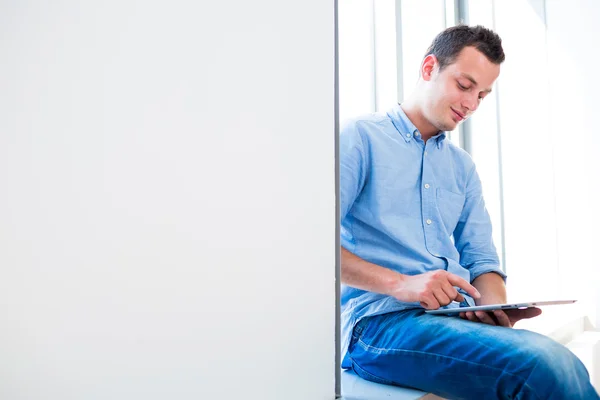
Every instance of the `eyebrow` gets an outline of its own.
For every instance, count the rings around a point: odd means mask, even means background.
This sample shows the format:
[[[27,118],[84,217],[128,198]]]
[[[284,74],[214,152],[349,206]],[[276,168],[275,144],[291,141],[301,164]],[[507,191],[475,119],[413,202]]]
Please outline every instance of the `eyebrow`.
[[[463,77],[467,79],[473,83],[474,85],[478,85],[477,81],[470,75],[466,73],[461,73],[461,77]],[[490,88],[482,90],[485,92],[489,93],[493,90]]]

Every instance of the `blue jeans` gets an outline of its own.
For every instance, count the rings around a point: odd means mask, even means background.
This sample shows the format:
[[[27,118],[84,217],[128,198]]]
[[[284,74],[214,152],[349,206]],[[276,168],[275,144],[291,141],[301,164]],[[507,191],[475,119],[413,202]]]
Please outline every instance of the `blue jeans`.
[[[473,322],[455,317],[426,314],[423,309],[413,309],[364,318],[355,326],[347,355],[341,367],[353,369],[355,373],[365,379],[381,383],[415,388],[451,399],[530,399],[549,400],[566,399],[571,400],[600,398],[591,384],[587,370],[577,357],[565,347],[545,336],[528,331],[487,325]]]

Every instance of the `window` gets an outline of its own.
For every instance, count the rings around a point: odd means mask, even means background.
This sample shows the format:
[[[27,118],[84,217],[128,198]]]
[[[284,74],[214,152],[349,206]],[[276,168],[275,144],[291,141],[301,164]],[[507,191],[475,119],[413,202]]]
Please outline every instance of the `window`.
[[[565,107],[561,102],[566,95],[572,101],[567,107],[575,118],[585,107],[576,103],[586,96],[569,88],[584,86],[573,73],[574,83],[566,89],[552,71],[578,69],[572,63],[573,55],[568,46],[562,43],[558,12],[553,11],[555,29],[547,23],[547,3],[543,1],[518,1],[509,3],[492,0],[465,2],[449,0],[422,1],[416,0],[398,0],[394,2],[383,0],[339,0],[340,74],[340,119],[375,111],[384,111],[410,94],[418,78],[418,68],[427,47],[437,32],[461,20],[472,25],[479,24],[492,28],[500,34],[507,57],[492,95],[487,97],[473,117],[451,135],[451,140],[471,153],[482,181],[485,200],[493,225],[493,236],[502,264],[509,276],[507,289],[510,302],[563,298],[578,298],[588,304],[594,304],[592,287],[581,292],[576,277],[586,273],[588,262],[582,249],[591,248],[592,231],[586,217],[593,210],[585,195],[586,175],[579,172],[586,169],[586,160],[581,155],[581,142],[564,132],[571,124],[552,118]],[[593,315],[595,309],[586,305],[587,315]],[[585,127],[578,125],[576,131],[584,131]],[[527,26],[527,35],[523,35],[523,26]]]

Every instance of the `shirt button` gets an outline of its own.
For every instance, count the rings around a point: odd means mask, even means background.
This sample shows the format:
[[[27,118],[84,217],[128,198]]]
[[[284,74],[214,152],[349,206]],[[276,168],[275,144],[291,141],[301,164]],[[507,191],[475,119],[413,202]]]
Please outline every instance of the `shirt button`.
[[[428,184],[426,184],[424,185],[425,189],[429,189],[430,187],[430,185]]]
[[[407,132],[406,137],[410,138],[412,136],[410,135],[412,134],[408,133]]]
[[[427,219],[426,222],[429,226],[432,222],[430,219]]]
[[[424,155],[427,156],[428,154],[427,150],[426,152],[425,150]]]

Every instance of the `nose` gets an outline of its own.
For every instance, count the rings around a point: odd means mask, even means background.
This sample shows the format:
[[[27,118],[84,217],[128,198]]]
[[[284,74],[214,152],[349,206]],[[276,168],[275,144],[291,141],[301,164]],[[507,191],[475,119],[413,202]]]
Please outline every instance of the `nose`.
[[[472,94],[466,94],[464,98],[463,99],[462,106],[466,109],[467,109],[469,113],[471,113],[475,112],[479,105],[479,93],[476,93]]]

